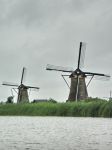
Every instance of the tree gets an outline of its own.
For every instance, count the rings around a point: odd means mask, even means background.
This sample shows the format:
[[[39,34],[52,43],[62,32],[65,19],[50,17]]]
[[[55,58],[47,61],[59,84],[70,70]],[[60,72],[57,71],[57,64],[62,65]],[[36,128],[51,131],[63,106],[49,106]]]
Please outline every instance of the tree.
[[[13,96],[9,96],[7,99],[6,103],[13,103]]]

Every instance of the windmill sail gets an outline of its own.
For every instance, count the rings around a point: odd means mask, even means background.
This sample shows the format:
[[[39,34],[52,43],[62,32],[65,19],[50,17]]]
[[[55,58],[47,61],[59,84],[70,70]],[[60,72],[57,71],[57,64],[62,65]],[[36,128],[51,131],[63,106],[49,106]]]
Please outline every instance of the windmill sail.
[[[25,87],[28,88],[37,89],[41,89],[39,87],[27,86]]]
[[[110,80],[110,75],[98,73],[85,72],[84,73],[88,76],[93,76],[95,80],[96,79],[101,80],[106,80],[104,81]]]
[[[26,72],[26,68],[24,67],[23,67],[21,79],[21,85],[23,83]]]
[[[66,72],[73,72],[73,68],[69,67],[56,66],[48,64],[47,63],[46,70],[52,70]]]
[[[105,75],[103,76],[94,75],[94,79],[97,80],[109,81],[110,79],[110,77]]]
[[[80,42],[79,54],[78,61],[78,67],[76,68],[81,69],[84,67],[85,53],[86,47],[86,43],[82,42]]]
[[[14,86],[18,87],[19,85],[14,83],[8,82],[3,81],[2,84],[3,85],[10,86]]]

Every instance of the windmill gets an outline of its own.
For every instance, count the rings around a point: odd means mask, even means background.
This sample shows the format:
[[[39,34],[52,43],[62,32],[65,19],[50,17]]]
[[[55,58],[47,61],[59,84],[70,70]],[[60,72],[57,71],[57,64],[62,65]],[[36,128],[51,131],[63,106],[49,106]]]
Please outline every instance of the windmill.
[[[110,95],[109,100],[112,100],[112,91],[110,91]]]
[[[110,97],[103,97],[109,100],[112,100],[112,91],[110,89],[109,96]]]
[[[39,87],[27,86],[23,84],[24,76],[25,76],[25,72],[26,68],[24,67],[23,67],[21,79],[20,85],[16,84],[9,83],[7,82],[3,82],[2,85],[16,87],[18,89],[17,96],[18,96],[17,99],[17,103],[24,102],[22,103],[29,102],[28,89],[37,89],[38,91]],[[15,88],[11,88],[14,90],[15,90]]]
[[[56,66],[48,64],[47,63],[46,70],[52,70],[59,71],[67,73],[71,73],[68,75],[69,74],[63,75],[62,76],[67,85],[70,89],[68,100],[69,101],[74,101],[86,99],[88,96],[87,88],[92,80],[94,76],[94,78],[100,77],[107,80],[111,77],[108,75],[99,73],[87,72],[81,70],[84,65],[84,61],[85,55],[86,44],[84,42],[80,42],[79,52],[78,61],[77,67],[75,71],[74,70],[73,68],[67,67]],[[69,76],[71,79],[71,84],[70,87],[66,80],[65,77],[65,76]],[[86,86],[85,78],[88,77],[89,75],[90,79],[87,85]]]

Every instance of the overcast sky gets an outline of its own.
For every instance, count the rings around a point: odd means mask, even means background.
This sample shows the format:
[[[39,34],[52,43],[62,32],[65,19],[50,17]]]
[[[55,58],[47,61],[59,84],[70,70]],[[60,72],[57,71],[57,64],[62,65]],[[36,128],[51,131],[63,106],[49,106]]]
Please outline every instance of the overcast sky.
[[[61,72],[49,71],[45,70],[47,64],[51,64],[63,66],[68,66],[76,68],[77,64],[78,53],[79,47],[79,42],[83,41],[87,43],[86,50],[86,55],[84,71],[88,71],[101,73],[112,74],[112,68],[111,70],[112,62],[112,1],[108,0],[51,0],[0,0],[0,71],[0,82],[5,81],[16,83],[20,83],[21,73],[23,65],[27,68],[27,73],[25,79],[25,84],[27,85],[40,87],[39,92],[33,91],[31,96],[31,100],[34,98],[53,98],[60,102],[64,101],[68,98],[69,90],[63,80],[61,76]],[[103,81],[93,80],[88,88],[88,92],[89,96],[96,97],[109,97],[109,91],[112,90],[112,81],[107,82]],[[11,95],[10,87],[0,85],[0,101],[6,101],[7,97]]]

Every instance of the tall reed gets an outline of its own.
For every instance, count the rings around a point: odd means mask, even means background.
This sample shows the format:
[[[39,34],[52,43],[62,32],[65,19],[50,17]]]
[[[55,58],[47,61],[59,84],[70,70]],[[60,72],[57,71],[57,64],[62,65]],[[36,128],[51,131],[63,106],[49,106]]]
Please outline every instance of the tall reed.
[[[66,116],[83,117],[112,117],[112,102],[110,101],[99,100],[95,100],[93,101],[85,101],[75,102],[69,103],[71,102],[63,103],[55,103],[47,102],[39,103],[15,104],[0,104],[0,115],[2,116],[6,115],[25,116]]]

